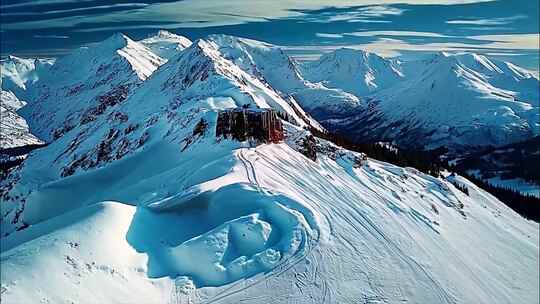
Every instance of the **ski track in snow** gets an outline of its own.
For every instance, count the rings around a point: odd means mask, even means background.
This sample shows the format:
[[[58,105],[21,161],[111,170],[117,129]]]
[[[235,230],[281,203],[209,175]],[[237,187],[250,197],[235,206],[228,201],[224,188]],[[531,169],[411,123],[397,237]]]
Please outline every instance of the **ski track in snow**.
[[[405,266],[409,268],[411,272],[420,274],[419,281],[426,281],[430,284],[432,291],[438,295],[439,303],[456,303],[455,298],[444,289],[437,280],[432,277],[422,266],[412,258],[403,253],[385,233],[381,230],[367,217],[362,212],[354,210],[357,217],[345,216],[341,217],[357,230],[364,230],[369,231],[374,238],[380,239],[387,249],[402,261]],[[304,260],[310,258],[313,262],[309,265],[315,270],[308,273],[315,273],[316,276],[321,274],[317,271],[318,263],[315,254],[311,251],[315,248],[310,241],[304,241],[305,247],[302,254],[297,254],[284,262],[269,273],[251,283],[247,283],[238,282],[229,288],[217,295],[209,301],[202,303],[215,303],[225,299],[246,289],[285,272]],[[250,156],[246,156],[246,152],[253,152],[249,155],[255,155],[264,158],[268,161],[272,161],[265,154],[255,149],[239,149],[237,154],[238,158],[242,163],[245,169],[246,175],[250,183],[254,184],[260,191],[265,191],[257,179],[255,165],[256,159],[250,159]],[[321,278],[320,282],[324,291],[323,295],[322,303],[331,303],[328,284],[326,278]],[[299,279],[294,285],[302,292],[302,280]],[[299,273],[293,270],[295,279],[301,277]],[[384,294],[381,293],[377,298],[384,299]],[[325,254],[323,249],[320,254]],[[242,285],[239,289],[236,285]],[[354,249],[354,245],[349,245]]]
[[[226,300],[230,297],[243,291],[251,287],[262,283],[273,278],[278,277],[298,264],[310,256],[317,240],[312,239],[304,229],[302,232],[302,241],[296,252],[284,260],[267,273],[233,283],[228,287],[218,293],[208,300],[201,302],[201,304],[219,303]],[[245,154],[245,150],[250,151],[252,149],[240,148],[236,154],[245,169],[246,177],[250,183],[257,187],[259,192],[266,194],[269,193],[258,183],[255,167],[252,160],[250,160]],[[323,279],[323,287],[325,291],[325,295],[321,303],[331,303],[326,301],[328,291],[328,287],[325,281]],[[253,151],[258,154],[258,151],[254,147]],[[297,282],[295,286],[300,286]]]
[[[355,206],[351,206],[351,211],[354,211],[354,216],[350,216],[343,214],[341,218],[349,223],[353,227],[358,230],[367,230],[373,237],[382,241],[381,243],[391,252],[403,262],[405,266],[409,268],[414,273],[420,273],[430,284],[432,288],[431,289],[438,294],[439,299],[439,303],[456,303],[455,298],[444,289],[437,280],[432,277],[421,265],[412,258],[403,253],[400,249],[391,239],[386,236],[384,232],[380,229],[362,212],[356,209]],[[240,156],[246,168],[246,172],[251,171],[254,176],[255,174],[255,169],[252,162],[244,155],[242,150],[238,155]],[[256,149],[252,150],[260,156],[271,162],[271,159]],[[324,278],[322,281],[325,290],[329,288]],[[311,247],[309,251],[303,258],[308,256],[313,257],[315,256],[311,254]],[[379,298],[384,299],[384,294],[380,293]],[[245,164],[249,164],[250,170],[248,170],[248,166]],[[349,245],[354,249],[354,245]],[[423,281],[420,276],[419,281]],[[384,200],[381,196],[381,201],[385,201]],[[255,176],[252,180],[256,180]],[[344,241],[348,241],[345,237]],[[326,296],[327,292],[325,292],[325,298]]]

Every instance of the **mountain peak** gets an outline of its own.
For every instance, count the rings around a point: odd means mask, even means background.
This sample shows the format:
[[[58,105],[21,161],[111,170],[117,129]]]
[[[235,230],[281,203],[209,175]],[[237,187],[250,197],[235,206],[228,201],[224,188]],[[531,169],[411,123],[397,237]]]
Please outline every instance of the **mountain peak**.
[[[304,75],[306,79],[315,82],[322,82],[330,88],[340,88],[359,97],[364,96],[373,92],[387,87],[397,82],[403,77],[399,63],[366,51],[348,48],[341,48],[329,53],[323,55],[319,60],[306,64],[304,70]]]
[[[19,62],[23,60],[22,59],[13,55],[8,55],[6,60],[9,61]]]
[[[224,45],[228,44],[232,47],[237,47],[240,45],[246,45],[252,48],[262,49],[266,49],[277,48],[277,47],[273,45],[268,43],[247,38],[239,37],[223,34],[213,34],[208,36],[208,40],[215,41],[219,45]]]
[[[165,59],[169,59],[175,56],[178,52],[183,50],[189,47],[192,43],[192,41],[185,37],[164,30],[160,30],[156,32],[151,34],[146,38],[142,40],[138,41],[151,50],[156,54],[161,57]]]
[[[345,47],[343,48],[335,49],[334,54],[343,55],[352,55],[356,56],[360,55],[365,56],[369,56],[374,53],[371,53],[365,50],[359,49],[354,49]]]
[[[151,36],[162,38],[173,38],[182,37],[180,36],[165,30],[158,30],[157,33],[154,34],[148,37],[153,37]]]
[[[156,32],[154,32],[148,35],[145,39],[141,40],[142,42],[153,41],[174,41],[189,42],[191,45],[191,41],[187,38],[183,36],[164,30],[159,30]]]
[[[120,49],[126,47],[132,40],[128,37],[122,33],[118,32],[119,33],[115,33],[106,39],[101,42],[99,42],[99,46],[102,46],[115,49]]]
[[[382,60],[386,60],[385,58],[375,53],[362,49],[356,49],[350,48],[344,47],[346,48],[341,48],[337,49],[333,52],[332,53],[336,55],[334,56],[339,56],[347,58],[347,57],[360,58],[368,59],[369,58],[376,58]]]
[[[202,39],[198,39],[192,43],[191,46],[186,49],[186,52],[194,52],[205,56],[213,59],[217,59],[216,55],[217,56],[219,56],[219,52],[216,47],[212,42]]]

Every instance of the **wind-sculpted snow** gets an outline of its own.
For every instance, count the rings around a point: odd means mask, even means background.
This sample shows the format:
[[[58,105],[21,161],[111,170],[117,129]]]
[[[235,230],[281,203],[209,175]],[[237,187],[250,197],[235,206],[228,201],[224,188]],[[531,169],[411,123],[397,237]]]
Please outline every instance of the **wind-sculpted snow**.
[[[182,194],[176,195],[174,204],[169,198],[138,209],[127,237],[128,241],[140,252],[146,252],[149,257],[149,276],[153,278],[167,276],[173,277],[186,276],[198,287],[213,286],[220,286],[270,270],[293,256],[304,253],[307,242],[311,242],[316,236],[316,223],[311,212],[305,207],[282,195],[267,195],[252,184],[239,183],[228,185],[219,179],[208,182],[215,185],[221,185],[219,189],[202,191],[195,195],[188,189],[188,199],[182,199]],[[196,185],[199,190],[206,185]],[[170,227],[179,227],[178,231]]]
[[[55,283],[72,287],[85,286],[88,290],[79,294],[88,294],[97,277],[114,286],[122,285],[125,289],[141,288],[140,275],[144,274],[155,280],[166,277],[181,281],[183,288],[192,287],[220,286],[264,273],[304,256],[318,235],[316,215],[304,205],[290,198],[287,194],[261,188],[255,181],[251,167],[242,158],[240,150],[230,154],[230,143],[226,143],[221,150],[205,151],[200,148],[180,156],[175,148],[160,145],[138,157],[127,158],[116,165],[48,185],[29,199],[24,219],[31,227],[2,240],[3,263],[8,271],[2,273],[3,295],[18,301],[41,299],[39,295],[29,295],[23,290],[12,284],[16,265],[35,258],[31,252],[20,254],[26,249],[46,243],[52,237],[62,240],[53,244],[54,251],[64,252],[55,267],[68,268],[65,278]],[[125,240],[130,244],[114,245],[128,259],[120,263],[110,260],[111,264],[102,264],[107,254],[101,255],[101,250],[85,253],[82,248],[92,248],[104,232],[109,235],[103,239],[112,243]],[[133,215],[133,207],[113,207],[126,215],[121,218],[132,217],[129,228],[117,220],[119,215],[114,212],[107,218],[103,218],[112,208],[105,204],[105,212],[96,217],[92,213],[103,208],[92,203],[101,201],[103,197],[113,197],[119,201],[139,205]],[[141,164],[140,159],[147,159],[150,155],[170,161],[164,166]],[[74,296],[70,293],[47,292],[43,298],[52,301]],[[98,295],[87,299],[76,297],[77,303],[99,298],[108,299],[109,289],[99,289]],[[92,227],[100,227],[96,236],[80,233]],[[170,193],[182,185],[186,188],[171,197]],[[73,274],[78,277],[77,281],[68,284]],[[145,255],[148,259],[146,265],[140,264]],[[192,166],[209,162],[211,166]],[[74,196],[87,199],[73,201]],[[154,301],[162,302],[162,295]],[[169,179],[169,185],[162,184]],[[75,229],[70,223],[76,223]]]

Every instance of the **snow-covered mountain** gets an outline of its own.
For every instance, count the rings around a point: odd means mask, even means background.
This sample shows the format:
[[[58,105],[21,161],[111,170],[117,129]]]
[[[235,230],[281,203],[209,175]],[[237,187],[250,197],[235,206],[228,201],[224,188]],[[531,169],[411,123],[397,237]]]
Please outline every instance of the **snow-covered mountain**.
[[[42,143],[43,142],[31,133],[25,120],[17,112],[17,110],[24,106],[26,103],[20,100],[10,91],[6,91],[0,90],[0,97],[1,101],[0,106],[0,150],[9,148]]]
[[[178,35],[169,32],[164,30],[160,30],[156,33],[150,35],[145,39],[138,41],[142,44],[151,50],[157,55],[165,59],[169,59],[175,55],[180,51],[190,46],[192,42],[188,38]]]
[[[8,56],[5,58],[0,60],[0,86],[2,90],[9,91],[17,95],[17,98],[22,99],[26,98],[25,92],[28,86],[31,86],[39,78],[39,74],[43,73],[46,69],[54,63],[54,59],[27,59],[14,56]]]
[[[307,90],[320,98],[335,91],[337,97],[353,95],[304,80],[292,60],[290,66],[277,65],[288,58],[274,47],[243,40],[225,36],[214,36],[198,40],[163,63],[150,49],[119,34],[110,39],[57,60],[48,76],[40,77],[33,90],[45,99],[28,100],[28,111],[43,110],[50,124],[68,120],[73,123],[45,147],[32,152],[20,167],[15,168],[0,182],[1,296],[6,303],[63,302],[88,303],[104,302],[149,303],[363,303],[535,303],[539,295],[539,225],[519,216],[495,198],[459,176],[445,174],[438,178],[371,159],[312,136],[307,128],[321,129],[303,109]],[[218,135],[218,121],[221,113],[261,113],[272,110],[282,118],[284,139],[277,143],[240,141]],[[51,78],[69,69],[69,62],[77,62],[78,74],[69,80]],[[82,85],[71,99],[59,93],[78,84]],[[126,84],[130,91],[121,95],[102,95]],[[29,125],[45,133],[45,125],[36,120]],[[229,123],[248,124],[233,115]],[[272,65],[288,80],[282,84]],[[103,77],[97,72],[103,63],[105,71]],[[455,187],[467,188],[468,195]]]
[[[375,54],[359,50],[343,48],[330,53],[323,55],[319,60],[308,62],[301,66],[305,78],[313,82],[322,82],[325,86],[333,88],[339,88],[360,97],[363,97],[375,91],[381,90],[392,86],[405,79],[399,62],[392,60],[383,58]]]
[[[219,46],[219,50],[225,58],[229,59],[249,74],[272,87],[284,98],[292,98],[302,105],[303,109],[314,115],[318,113],[323,113],[327,116],[337,115],[342,116],[356,108],[360,104],[360,100],[355,96],[340,89],[331,89],[319,83],[313,83],[303,78],[295,61],[285,54],[283,50],[273,45],[253,40],[225,35],[212,35],[207,38]]]
[[[359,72],[355,81],[351,74],[340,70],[341,64],[334,63],[336,74],[330,72],[328,67],[324,69],[329,77],[328,83],[341,84],[343,89],[351,91],[356,83],[357,92],[365,101],[361,106],[340,118],[333,116],[329,120],[323,113],[316,116],[329,128],[352,136],[361,141],[394,141],[404,146],[425,149],[447,146],[453,148],[495,145],[498,146],[527,139],[540,133],[538,98],[539,80],[531,73],[508,63],[492,61],[483,56],[472,54],[452,54],[440,53],[427,60],[400,63],[379,58],[377,62],[381,62],[378,69],[372,64],[365,63],[364,68],[350,69]],[[336,54],[325,55],[320,62],[311,63],[304,68],[307,75],[320,73],[315,69],[344,51],[337,51]],[[365,87],[366,83],[362,81],[366,69],[376,70],[369,73],[374,85]],[[337,74],[343,81],[334,80]],[[376,81],[384,84],[377,86]]]
[[[378,128],[383,135],[407,144],[414,144],[420,138],[427,149],[443,145],[474,146],[501,145],[526,139],[538,134],[540,131],[538,106],[514,98],[513,92],[496,87],[487,82],[483,75],[461,63],[461,57],[442,54],[432,61],[419,75],[388,89],[379,92],[370,97],[374,104],[374,112],[379,113],[381,122]],[[367,126],[372,133],[378,132]],[[418,132],[410,132],[414,128]],[[364,133],[369,131],[365,128]]]
[[[32,86],[27,89],[28,104],[19,111],[26,119],[34,134],[47,141],[57,138],[69,130],[93,120],[99,115],[103,114],[108,108],[123,101],[130,93],[134,89],[165,61],[143,45],[121,34],[116,34],[104,41],[90,47],[83,47],[69,55],[58,59],[53,66],[46,70]]]
[[[538,79],[535,74],[525,69],[519,67],[511,63],[498,60],[490,59],[483,55],[469,53],[450,55],[443,53],[439,55],[450,57],[454,59],[456,63],[473,71],[485,82],[490,84],[494,87],[507,91],[516,100],[530,103],[534,106],[539,106],[539,84]]]
[[[85,119],[84,115],[75,123],[75,127],[67,130],[47,147],[26,160],[25,165],[28,169],[14,179],[22,188],[14,187],[15,194],[10,197],[22,195],[28,197],[28,192],[39,186],[35,182],[35,173],[31,168],[45,168],[48,172],[46,181],[50,182],[85,171],[105,166],[166,138],[176,143],[179,149],[186,149],[194,138],[193,130],[199,121],[215,122],[216,110],[249,106],[255,108],[272,108],[282,113],[286,113],[290,120],[300,126],[306,126],[305,116],[299,106],[283,99],[277,94],[221,56],[215,44],[204,40],[200,40],[171,59],[157,71],[155,75],[140,85],[133,93],[120,102],[110,104],[91,119]],[[4,232],[10,232],[29,222],[12,221],[16,213],[16,209],[11,209],[10,220],[3,222]],[[24,204],[16,207],[20,209],[24,208]],[[65,106],[57,104],[58,109]],[[81,112],[86,113],[88,108]]]

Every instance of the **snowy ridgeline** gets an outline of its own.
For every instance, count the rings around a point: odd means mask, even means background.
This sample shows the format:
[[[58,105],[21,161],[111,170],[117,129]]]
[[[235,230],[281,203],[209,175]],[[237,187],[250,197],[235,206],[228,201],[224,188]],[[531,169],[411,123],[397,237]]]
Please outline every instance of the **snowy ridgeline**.
[[[224,35],[211,35],[199,41],[192,48],[192,43],[184,37],[162,31],[141,41],[134,41],[125,36],[118,34],[90,48],[83,48],[58,60],[51,68],[51,61],[21,59],[12,56],[2,62],[3,90],[11,90],[22,100],[34,100],[44,102],[42,106],[36,104],[23,111],[23,116],[29,120],[35,134],[46,141],[51,138],[53,129],[63,132],[80,119],[76,114],[92,107],[91,99],[108,94],[112,87],[123,84],[130,92],[143,81],[159,66],[168,60],[175,61],[184,50],[194,49],[203,41],[219,52],[219,56],[230,61],[238,68],[285,98],[291,98],[326,127],[362,141],[394,141],[402,146],[423,149],[444,146],[463,149],[503,145],[525,140],[540,135],[540,82],[534,73],[513,64],[470,53],[456,54],[440,53],[421,60],[406,61],[385,58],[359,50],[340,49],[325,55],[313,62],[299,63],[288,57],[282,49],[267,43]],[[55,100],[68,98],[81,100],[59,108]],[[59,112],[53,118],[43,112]],[[67,74],[74,75],[70,78],[60,77]]]
[[[81,49],[57,61],[22,89],[29,104],[19,111],[31,129],[51,144],[30,153],[24,163],[0,181],[1,275],[0,294],[6,303],[300,303],[537,303],[539,278],[539,225],[520,217],[501,202],[458,175],[437,178],[412,170],[373,160],[312,137],[307,128],[322,129],[304,109],[321,109],[309,106],[321,102],[334,113],[357,107],[360,99],[347,92],[303,79],[299,67],[280,50],[265,43],[218,35],[190,43],[181,37],[163,32],[139,42],[117,34],[93,48]],[[276,114],[284,121],[264,120],[283,129],[277,143],[257,145],[216,135],[220,113],[239,111],[234,109],[247,109]],[[75,76],[55,83],[49,80],[68,72]]]

